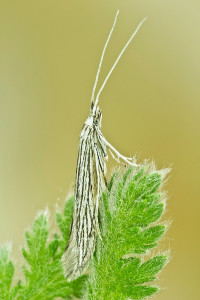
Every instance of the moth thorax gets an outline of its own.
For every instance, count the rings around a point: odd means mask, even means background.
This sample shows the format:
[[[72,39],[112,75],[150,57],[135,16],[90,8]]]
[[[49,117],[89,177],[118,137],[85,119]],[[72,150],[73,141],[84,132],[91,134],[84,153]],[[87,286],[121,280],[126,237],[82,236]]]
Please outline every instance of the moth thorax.
[[[90,127],[94,126],[93,125],[93,116],[92,115],[88,115],[90,116],[86,119],[85,124],[86,125]]]
[[[98,106],[95,112],[90,114],[88,118],[86,120],[84,124],[87,126],[91,127],[96,126],[101,127],[102,113],[99,107]]]

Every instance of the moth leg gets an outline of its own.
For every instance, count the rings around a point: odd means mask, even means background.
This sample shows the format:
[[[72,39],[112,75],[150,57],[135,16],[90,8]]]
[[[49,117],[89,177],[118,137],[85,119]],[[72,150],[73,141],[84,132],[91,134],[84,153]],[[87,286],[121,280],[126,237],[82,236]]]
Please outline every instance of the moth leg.
[[[101,137],[105,144],[108,148],[113,158],[118,162],[119,162],[119,158],[120,158],[128,164],[136,167],[140,166],[141,165],[132,162],[129,160],[133,160],[133,158],[129,158],[124,156],[117,151],[102,135]],[[115,152],[116,156],[114,154]]]
[[[109,151],[113,159],[115,159],[119,164],[120,160],[119,162],[119,157],[116,157],[111,150],[110,148]]]

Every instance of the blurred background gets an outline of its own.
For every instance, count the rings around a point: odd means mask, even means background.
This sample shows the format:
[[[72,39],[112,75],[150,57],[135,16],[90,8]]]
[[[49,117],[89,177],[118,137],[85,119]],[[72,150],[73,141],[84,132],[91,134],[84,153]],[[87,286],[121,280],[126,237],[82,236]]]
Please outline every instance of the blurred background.
[[[148,1],[144,0],[109,0],[100,1],[96,0],[72,1],[66,0],[6,1],[0,0],[0,186],[0,244],[11,241],[13,245],[12,255],[19,271],[21,264],[21,246],[24,242],[24,230],[32,224],[38,210],[43,210],[48,206],[51,213],[53,227],[55,207],[63,205],[66,195],[73,189],[80,131],[89,111],[91,93],[101,53],[118,8],[120,12],[117,24],[106,54],[99,82],[99,87],[123,46],[142,18],[149,17],[129,47],[113,73],[101,95],[99,104],[103,111],[102,131],[107,139],[124,155],[139,155],[139,162],[146,158],[155,160],[158,169],[172,165],[172,171],[166,187],[169,197],[166,217],[173,221],[161,249],[171,248],[172,260],[160,277],[161,292],[154,298],[162,300],[199,299],[199,262],[200,244],[199,233],[200,201],[199,197],[200,143],[199,134],[200,124],[199,120],[200,102],[199,92],[200,58],[200,2],[193,0]],[[113,169],[117,164],[111,161],[108,168]]]

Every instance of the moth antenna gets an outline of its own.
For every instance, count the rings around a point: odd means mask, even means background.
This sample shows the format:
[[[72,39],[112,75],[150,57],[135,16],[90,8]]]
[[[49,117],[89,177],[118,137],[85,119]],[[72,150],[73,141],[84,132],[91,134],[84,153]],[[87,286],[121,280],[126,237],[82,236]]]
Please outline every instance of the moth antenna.
[[[117,19],[119,12],[119,11],[118,9],[115,17],[114,22],[108,37],[104,47],[103,50],[100,61],[98,68],[96,77],[92,92],[91,101],[91,110],[92,110],[95,111],[95,110],[93,110],[93,109],[94,103],[94,96],[98,80],[102,64],[104,57],[105,52],[110,39],[113,31],[116,24]]]
[[[96,109],[96,107],[98,103],[99,97],[102,91],[105,86],[107,81],[109,78],[111,74],[115,68],[118,62],[122,56],[126,49],[129,45],[134,37],[137,33],[140,28],[146,20],[147,18],[146,16],[139,24],[136,29],[131,36],[127,43],[126,43],[124,47],[117,58],[115,62],[110,70],[103,83],[98,93],[94,104],[93,111],[97,110]]]

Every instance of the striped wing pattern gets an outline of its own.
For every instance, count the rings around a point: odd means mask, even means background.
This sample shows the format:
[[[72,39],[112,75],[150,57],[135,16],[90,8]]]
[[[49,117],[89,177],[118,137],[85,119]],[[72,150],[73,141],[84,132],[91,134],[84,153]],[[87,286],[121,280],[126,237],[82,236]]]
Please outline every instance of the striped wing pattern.
[[[99,199],[106,171],[106,166],[105,162],[107,157],[106,148],[102,139],[101,140],[102,134],[98,125],[93,124],[91,126],[84,124],[81,134],[76,173],[75,195],[74,202],[73,218],[69,240],[66,250],[62,258],[64,273],[68,280],[69,281],[73,280],[80,276],[84,271],[86,269],[95,249],[95,242],[96,232],[98,228],[98,215]]]

